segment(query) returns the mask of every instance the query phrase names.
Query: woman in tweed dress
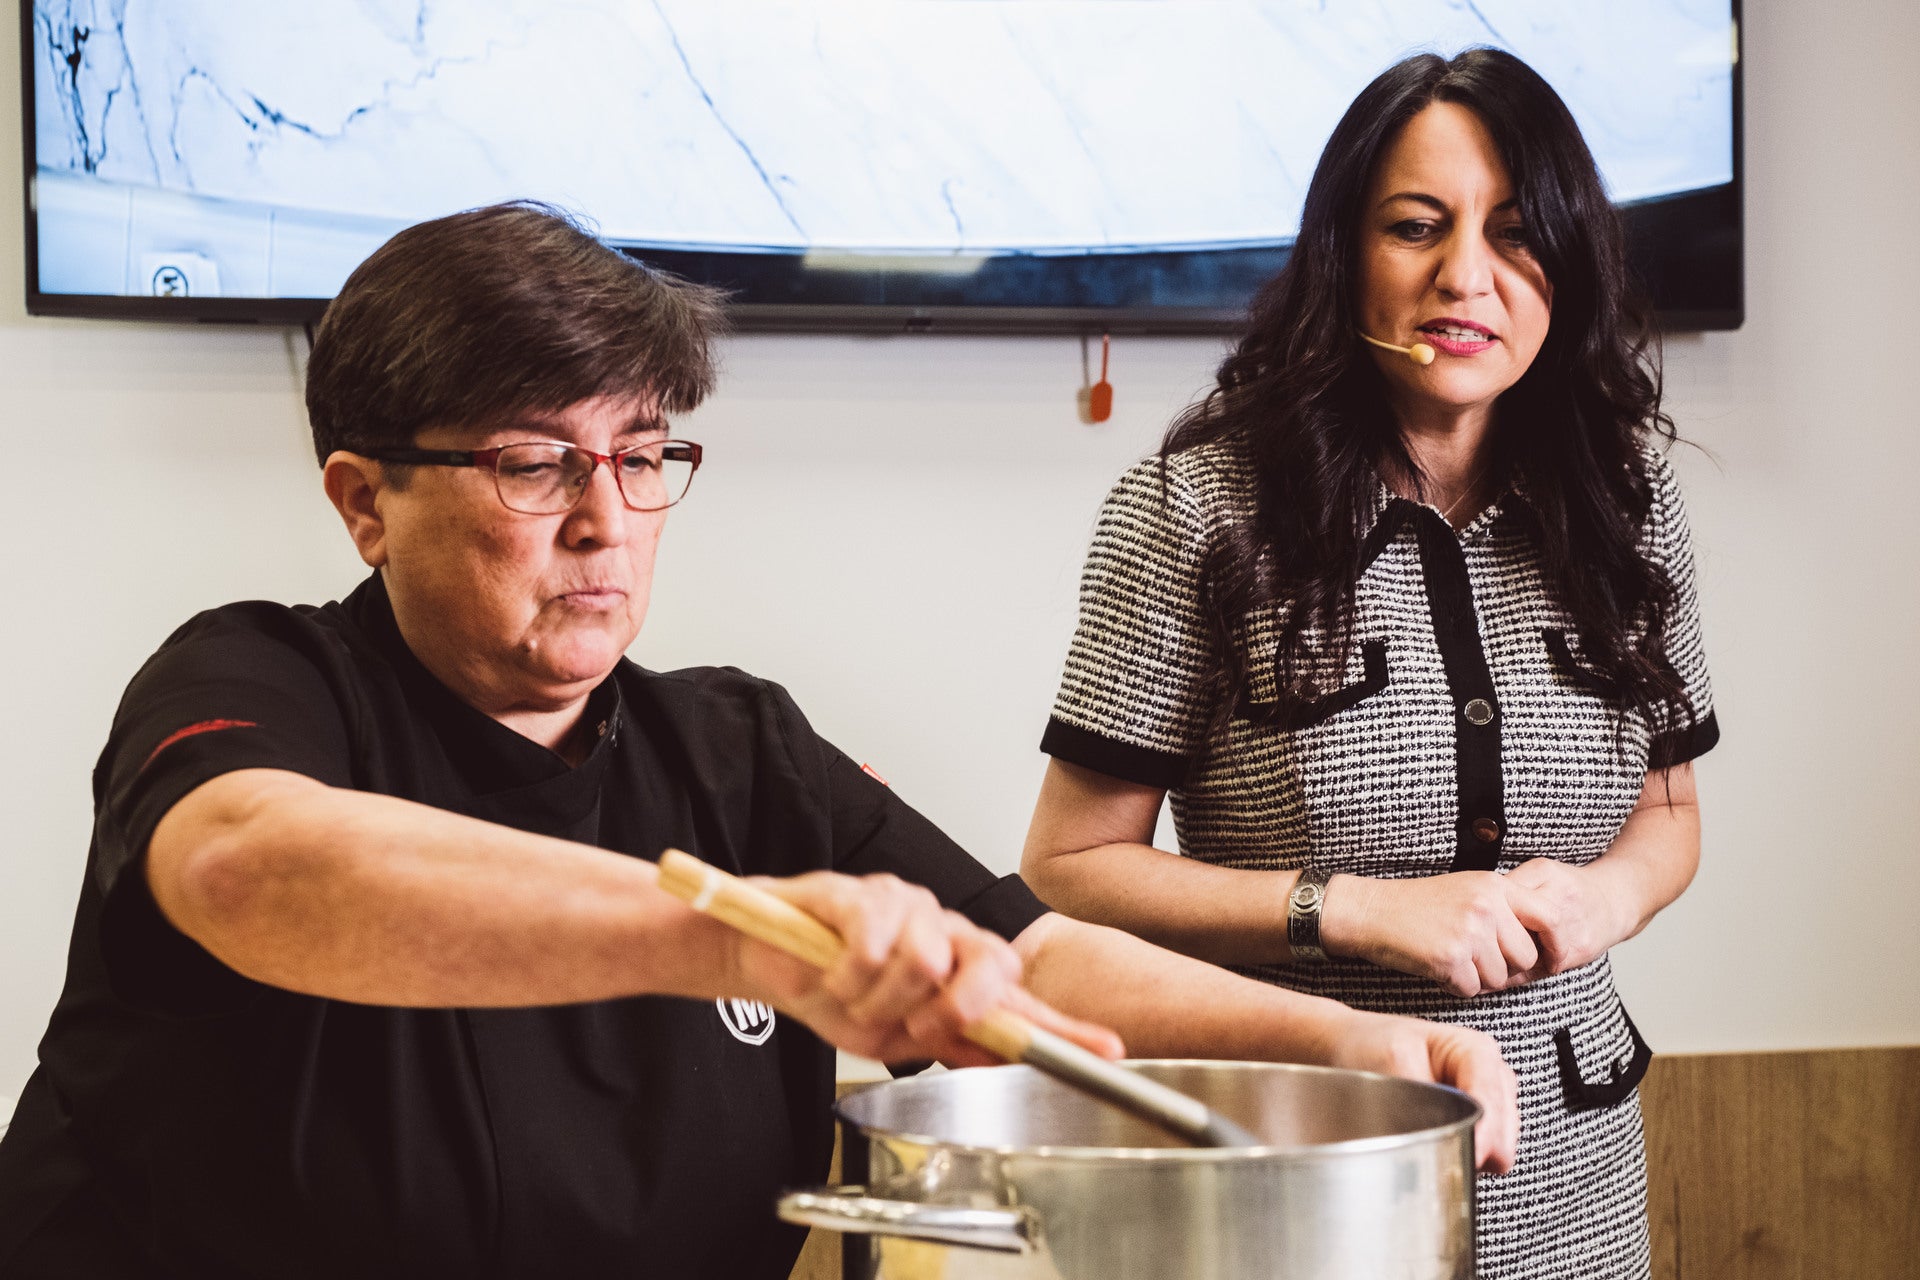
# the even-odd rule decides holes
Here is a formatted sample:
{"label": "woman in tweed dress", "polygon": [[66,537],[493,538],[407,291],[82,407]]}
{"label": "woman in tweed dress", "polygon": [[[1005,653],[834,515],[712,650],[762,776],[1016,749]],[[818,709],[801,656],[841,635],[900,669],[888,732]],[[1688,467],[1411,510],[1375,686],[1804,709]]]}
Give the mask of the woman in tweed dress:
{"label": "woman in tweed dress", "polygon": [[[1520,1080],[1523,1130],[1514,1171],[1480,1184],[1478,1268],[1486,1279],[1646,1276],[1645,1162],[1636,1087],[1650,1056],[1616,994],[1606,953],[1679,895],[1696,870],[1700,838],[1691,761],[1717,739],[1700,639],[1687,526],[1672,471],[1655,445],[1671,443],[1646,312],[1626,288],[1620,231],[1585,143],[1552,88],[1509,54],[1473,49],[1450,61],[1424,54],[1393,67],[1365,90],[1334,131],[1310,187],[1291,264],[1255,301],[1249,332],[1222,366],[1216,389],[1174,423],[1162,452],[1122,477],[1102,511],[1082,583],[1081,617],[1043,749],[1053,756],[1029,837],[1023,874],[1050,905],[1285,985],[1365,1007],[1478,1026],[1494,1035]],[[1169,792],[1183,858],[1150,847],[1160,805]],[[1365,344],[1360,336],[1435,349],[1431,364]]]}

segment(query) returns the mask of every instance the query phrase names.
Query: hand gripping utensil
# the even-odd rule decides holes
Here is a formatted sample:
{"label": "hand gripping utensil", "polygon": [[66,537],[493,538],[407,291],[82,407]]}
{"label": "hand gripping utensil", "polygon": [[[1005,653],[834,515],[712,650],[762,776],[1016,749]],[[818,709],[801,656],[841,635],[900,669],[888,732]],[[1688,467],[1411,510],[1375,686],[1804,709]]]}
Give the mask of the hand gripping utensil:
{"label": "hand gripping utensil", "polygon": [[[1265,1145],[1257,1137],[1197,1099],[1114,1064],[1011,1011],[999,1008],[963,1030],[967,1039],[1008,1061],[1025,1063],[1091,1095],[1099,1097],[1193,1145],[1207,1147],[1254,1147]],[[659,857],[660,886],[700,911],[768,945],[822,969],[830,968],[845,950],[841,938],[824,923],[785,900],[679,850],[668,849]]]}

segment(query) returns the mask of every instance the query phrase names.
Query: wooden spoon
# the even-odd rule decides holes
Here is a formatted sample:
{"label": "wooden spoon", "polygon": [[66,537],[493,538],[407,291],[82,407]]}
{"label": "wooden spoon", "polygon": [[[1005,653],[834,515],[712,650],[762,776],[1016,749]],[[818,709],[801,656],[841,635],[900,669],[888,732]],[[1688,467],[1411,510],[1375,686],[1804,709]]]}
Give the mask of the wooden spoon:
{"label": "wooden spoon", "polygon": [[[1256,1136],[1198,1100],[1113,1063],[1005,1009],[997,1009],[964,1030],[966,1038],[1007,1061],[1026,1063],[1069,1085],[1107,1101],[1197,1147],[1264,1146]],[[764,943],[822,969],[832,967],[844,950],[843,940],[823,922],[781,898],[679,850],[669,849],[659,858],[660,886],[697,909]]]}

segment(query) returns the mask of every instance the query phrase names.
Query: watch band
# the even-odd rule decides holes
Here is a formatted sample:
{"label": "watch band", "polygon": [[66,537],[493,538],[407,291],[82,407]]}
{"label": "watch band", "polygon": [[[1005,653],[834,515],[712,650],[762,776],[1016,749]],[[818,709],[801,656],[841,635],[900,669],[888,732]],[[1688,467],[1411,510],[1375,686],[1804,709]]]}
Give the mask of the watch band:
{"label": "watch band", "polygon": [[1292,957],[1297,962],[1325,962],[1327,956],[1321,944],[1321,914],[1327,884],[1334,873],[1321,868],[1309,867],[1303,870],[1288,897],[1287,938]]}

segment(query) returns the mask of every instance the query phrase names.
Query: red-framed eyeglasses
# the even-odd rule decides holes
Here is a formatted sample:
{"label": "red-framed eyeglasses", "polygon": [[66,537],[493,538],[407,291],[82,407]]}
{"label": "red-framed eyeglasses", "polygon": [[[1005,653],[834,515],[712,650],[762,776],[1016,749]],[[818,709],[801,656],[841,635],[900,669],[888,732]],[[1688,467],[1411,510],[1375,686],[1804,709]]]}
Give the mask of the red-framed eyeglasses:
{"label": "red-framed eyeglasses", "polygon": [[571,511],[584,497],[596,467],[606,463],[628,508],[638,511],[657,511],[673,506],[685,496],[704,455],[702,445],[688,441],[656,440],[611,454],[601,454],[576,445],[555,441],[531,441],[472,451],[388,448],[365,451],[364,456],[399,464],[487,468],[493,472],[498,499],[512,511],[543,516]]}

